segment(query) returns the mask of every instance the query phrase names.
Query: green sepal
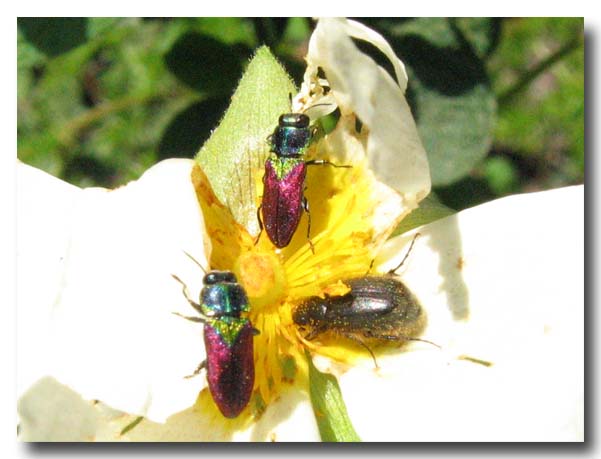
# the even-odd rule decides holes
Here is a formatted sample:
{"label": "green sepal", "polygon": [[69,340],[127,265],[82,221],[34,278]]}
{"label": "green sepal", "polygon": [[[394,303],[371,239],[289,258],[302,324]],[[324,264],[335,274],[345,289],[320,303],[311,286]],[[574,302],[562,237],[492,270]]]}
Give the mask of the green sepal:
{"label": "green sepal", "polygon": [[294,95],[296,91],[293,81],[267,48],[263,46],[257,50],[232,97],[231,103],[219,125],[197,154],[196,159],[211,182],[213,190],[220,201],[229,207],[236,221],[242,225],[254,236],[259,230],[256,215],[257,203],[255,189],[257,175],[262,178],[264,171],[264,163],[269,153],[269,144],[266,139],[273,131],[281,114],[290,111],[290,94]]}
{"label": "green sepal", "polygon": [[310,394],[313,409],[322,441],[327,442],[360,442],[361,440],[356,432],[348,415],[344,401],[336,378],[332,375],[320,372],[313,364],[312,359],[309,353],[305,350],[305,355],[308,363]]}
{"label": "green sepal", "polygon": [[391,237],[399,235],[418,227],[432,222],[456,213],[456,211],[444,205],[431,193],[419,203],[419,207],[415,209],[406,217],[400,222],[391,235]]}

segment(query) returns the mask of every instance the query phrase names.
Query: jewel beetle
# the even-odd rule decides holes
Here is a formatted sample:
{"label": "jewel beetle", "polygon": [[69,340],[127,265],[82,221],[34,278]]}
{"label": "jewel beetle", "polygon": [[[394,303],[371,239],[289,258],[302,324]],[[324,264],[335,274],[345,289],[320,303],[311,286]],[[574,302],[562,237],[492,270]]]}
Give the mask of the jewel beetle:
{"label": "jewel beetle", "polygon": [[[182,291],[188,302],[200,315],[191,317],[177,313],[173,313],[188,320],[204,324],[204,338],[206,358],[190,377],[197,375],[204,368],[206,369],[208,386],[213,399],[225,418],[236,418],[248,404],[251,396],[255,378],[253,337],[259,333],[243,315],[249,311],[249,302],[245,291],[232,272],[214,270],[204,274],[203,287],[200,294],[200,305],[190,298],[186,284],[173,273],[172,277],[182,285]],[[190,256],[201,268],[200,264]]]}
{"label": "jewel beetle", "polygon": [[290,242],[298,226],[303,211],[308,215],[307,239],[313,251],[313,245],[310,239],[310,233],[311,221],[308,203],[304,195],[307,166],[314,165],[331,165],[335,167],[352,167],[348,165],[337,165],[326,160],[305,160],[304,156],[314,136],[314,130],[310,126],[310,118],[302,113],[289,113],[280,115],[277,127],[268,139],[271,143],[270,154],[265,163],[265,171],[263,179],[264,187],[262,201],[257,211],[257,216],[261,232],[265,228],[267,234],[272,243],[279,248],[286,247]]}
{"label": "jewel beetle", "polygon": [[333,332],[344,336],[358,343],[368,350],[377,368],[377,362],[373,353],[364,340],[406,341],[411,340],[422,341],[439,346],[429,341],[416,338],[423,330],[425,323],[425,313],[413,293],[393,275],[406,259],[408,253],[399,266],[384,275],[371,275],[341,280],[350,289],[346,294],[324,297],[314,296],[305,300],[294,309],[292,317],[294,322],[302,332],[308,332],[303,338],[310,340],[325,332]]}

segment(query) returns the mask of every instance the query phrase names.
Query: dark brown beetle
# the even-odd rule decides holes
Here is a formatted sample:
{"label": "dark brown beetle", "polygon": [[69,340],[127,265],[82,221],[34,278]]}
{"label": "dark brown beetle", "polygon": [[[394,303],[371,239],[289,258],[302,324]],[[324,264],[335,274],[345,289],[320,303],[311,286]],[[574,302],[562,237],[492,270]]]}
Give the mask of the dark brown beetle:
{"label": "dark brown beetle", "polygon": [[403,264],[413,245],[414,239],[410,248],[400,265],[385,275],[371,275],[341,280],[350,290],[345,294],[322,298],[317,296],[311,297],[299,304],[293,312],[293,320],[302,332],[307,332],[304,339],[311,340],[324,332],[332,332],[340,334],[357,342],[368,350],[377,365],[373,352],[363,340],[381,340],[401,342],[411,340],[424,341],[437,346],[429,341],[416,338],[424,329],[426,322],[425,312],[411,291],[399,280],[393,274]]}

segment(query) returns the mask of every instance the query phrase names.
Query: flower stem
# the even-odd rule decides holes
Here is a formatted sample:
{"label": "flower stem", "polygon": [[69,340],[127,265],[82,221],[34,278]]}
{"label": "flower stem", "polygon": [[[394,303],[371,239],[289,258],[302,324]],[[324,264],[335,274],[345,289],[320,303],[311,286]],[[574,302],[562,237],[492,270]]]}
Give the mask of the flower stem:
{"label": "flower stem", "polygon": [[534,80],[543,73],[568,54],[582,45],[582,37],[579,35],[566,43],[554,53],[549,56],[529,71],[522,75],[520,79],[510,87],[500,92],[498,99],[498,103],[501,108],[511,102],[513,98],[517,95]]}

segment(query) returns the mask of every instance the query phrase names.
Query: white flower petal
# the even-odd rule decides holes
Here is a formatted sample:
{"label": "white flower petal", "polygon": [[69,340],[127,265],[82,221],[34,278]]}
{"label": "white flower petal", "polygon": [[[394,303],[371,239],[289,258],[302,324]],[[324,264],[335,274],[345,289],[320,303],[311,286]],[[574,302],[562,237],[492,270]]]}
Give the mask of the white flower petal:
{"label": "white flower petal", "polygon": [[[583,265],[583,186],[557,190],[509,197],[485,204],[420,228],[421,235],[400,272],[401,278],[417,296],[428,315],[428,325],[422,336],[443,346],[443,352],[425,343],[412,343],[411,348],[416,350],[378,359],[382,369],[377,373],[366,364],[343,375],[340,382],[350,416],[362,440],[415,441],[583,441],[584,360],[583,355]],[[410,236],[405,235],[390,241],[386,250],[395,255],[382,269],[394,267],[404,255]],[[493,363],[490,367],[457,358],[462,355]]]}
{"label": "white flower petal", "polygon": [[341,22],[348,34],[353,37],[370,43],[378,48],[390,61],[394,68],[398,84],[402,92],[406,90],[408,78],[404,65],[401,60],[397,57],[392,48],[384,38],[384,37],[377,32],[354,20],[345,20]]}
{"label": "white flower petal", "polygon": [[65,264],[64,256],[69,242],[69,229],[72,211],[81,190],[39,170],[19,162],[16,169],[17,175],[17,364],[17,393],[22,394],[27,390],[39,379],[48,374],[50,358],[48,344],[50,340],[49,324],[52,308],[58,295]]}
{"label": "white flower petal", "polygon": [[[412,207],[408,206],[402,195],[386,185],[375,179],[371,171],[366,171],[370,178],[369,200],[373,203],[373,215],[370,222],[373,228],[374,239],[386,240],[396,225],[403,217],[411,212]],[[318,149],[319,157],[334,159],[337,164],[352,164],[359,165],[365,161],[365,151],[364,146],[354,133],[354,126],[350,126],[348,118],[342,117],[339,121],[336,129],[320,141]]]}
{"label": "white flower petal", "polygon": [[[404,96],[406,77],[402,63],[397,59],[381,36],[365,27],[344,19],[327,18],[319,21],[309,43],[308,64],[303,91],[307,93],[315,84],[318,67],[322,68],[331,87],[331,93],[341,111],[342,117],[355,112],[368,134],[366,147],[369,164],[379,179],[402,193],[407,208],[411,209],[430,192],[430,178],[428,162],[409,107]],[[351,36],[366,40],[383,50],[390,59],[397,73],[398,82],[394,81],[387,72],[366,55],[359,51],[352,41]],[[306,100],[307,107],[321,100]],[[300,99],[307,99],[307,95],[301,92]]]}
{"label": "white flower petal", "polygon": [[[204,357],[201,326],[173,315],[173,310],[189,316],[195,313],[183,296],[181,287],[170,275],[176,274],[189,284],[192,298],[198,298],[203,272],[184,255],[184,250],[194,255],[201,264],[207,265],[203,244],[206,240],[202,216],[190,178],[193,162],[188,160],[169,160],[154,166],[137,181],[116,190],[87,189],[68,194],[66,200],[59,194],[66,186],[56,179],[42,181],[33,176],[21,181],[19,223],[19,278],[18,305],[20,328],[18,361],[27,369],[31,355],[38,352],[45,357],[43,370],[88,399],[98,399],[115,408],[159,421],[192,405],[207,379],[201,377],[185,379]],[[41,333],[44,341],[23,339],[31,335],[36,317],[40,330],[51,329],[50,335]],[[49,279],[50,287],[43,286],[44,300],[31,295],[29,291]],[[45,247],[44,243],[53,233],[57,246]],[[35,253],[41,257],[43,264],[36,264]],[[29,376],[22,381],[32,382]]]}
{"label": "white flower petal", "polygon": [[289,390],[285,391],[272,403],[268,407],[264,414],[253,428],[251,435],[247,440],[254,441],[289,442],[309,442],[320,441],[320,436],[309,397],[306,392],[301,392],[297,387],[293,387]]}

